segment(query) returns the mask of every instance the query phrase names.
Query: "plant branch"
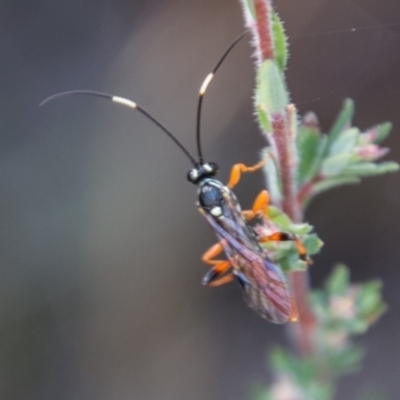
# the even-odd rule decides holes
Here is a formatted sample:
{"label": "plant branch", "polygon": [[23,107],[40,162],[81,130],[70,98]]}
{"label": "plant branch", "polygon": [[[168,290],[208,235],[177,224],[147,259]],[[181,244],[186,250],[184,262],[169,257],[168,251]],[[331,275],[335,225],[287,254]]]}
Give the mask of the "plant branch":
{"label": "plant branch", "polygon": [[256,47],[259,53],[259,58],[262,60],[273,59],[274,57],[272,41],[271,29],[270,22],[271,19],[270,14],[270,10],[265,0],[254,0],[254,5],[256,20],[253,31],[253,34],[256,41]]}
{"label": "plant branch", "polygon": [[[291,232],[299,237],[309,255],[317,253],[323,243],[313,231],[311,226],[302,222],[304,209],[313,197],[322,192],[338,186],[358,183],[363,177],[398,171],[398,163],[388,161],[375,163],[389,151],[378,144],[390,133],[391,123],[378,124],[365,132],[351,125],[355,104],[350,100],[346,100],[340,113],[328,134],[322,133],[316,116],[312,113],[307,114],[299,122],[295,106],[290,101],[284,75],[288,54],[286,39],[281,21],[273,9],[270,0],[242,0],[246,25],[252,32],[256,59],[256,71],[255,108],[261,130],[267,138],[269,145],[263,152],[267,182],[271,202],[265,224],[259,228]],[[331,400],[334,394],[334,380],[340,375],[356,369],[363,355],[362,349],[351,344],[350,337],[363,332],[387,309],[380,295],[381,286],[378,280],[355,286],[350,283],[348,269],[342,265],[337,266],[322,291],[310,290],[309,275],[294,249],[270,246],[268,250],[271,258],[287,275],[292,297],[297,306],[299,316],[297,323],[287,324],[288,332],[298,356],[294,356],[283,350],[272,352],[271,362],[277,375],[275,382],[264,399],[288,399]]]}
{"label": "plant branch", "polygon": [[[281,49],[274,48],[273,27],[273,9],[269,0],[243,0],[245,12],[246,24],[252,29],[258,64],[263,75],[258,79],[261,86],[266,82],[262,93],[264,97],[258,100],[260,122],[271,146],[271,153],[275,163],[281,188],[281,194],[280,199],[271,199],[295,222],[300,223],[302,219],[301,207],[297,196],[295,178],[297,163],[297,155],[294,143],[297,129],[297,119],[295,106],[287,103],[289,102],[282,69],[275,60],[276,55],[285,53],[284,42]],[[291,334],[297,352],[304,355],[311,355],[313,351],[312,337],[316,322],[308,298],[309,285],[307,271],[289,272],[289,282],[293,296],[299,311],[299,323],[290,325]],[[287,59],[284,54],[282,59]]]}

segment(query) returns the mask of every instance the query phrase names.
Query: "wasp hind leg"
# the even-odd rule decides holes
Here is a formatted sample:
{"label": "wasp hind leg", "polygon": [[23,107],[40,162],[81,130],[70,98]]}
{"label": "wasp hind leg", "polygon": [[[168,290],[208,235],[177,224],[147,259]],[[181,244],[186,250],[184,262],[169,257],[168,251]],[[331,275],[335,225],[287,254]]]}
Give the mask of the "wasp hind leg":
{"label": "wasp hind leg", "polygon": [[269,199],[269,195],[268,191],[264,190],[259,193],[259,194],[256,198],[251,209],[252,210],[246,210],[242,211],[242,214],[247,221],[249,221],[256,217],[256,216],[261,217],[266,217],[268,210]]}
{"label": "wasp hind leg", "polygon": [[233,273],[229,271],[232,266],[230,260],[214,260],[213,258],[219,255],[223,250],[223,242],[219,242],[211,247],[204,253],[202,257],[202,261],[208,264],[213,266],[205,276],[203,277],[202,282],[203,285],[212,287],[219,286],[232,281],[235,277]]}
{"label": "wasp hind leg", "polygon": [[306,262],[309,266],[312,262],[308,257],[305,249],[303,244],[302,243],[296,235],[290,233],[280,232],[276,232],[272,234],[264,237],[261,237],[257,238],[258,242],[263,243],[265,243],[271,241],[293,241],[296,247],[298,253],[301,260]]}
{"label": "wasp hind leg", "polygon": [[231,169],[229,181],[228,181],[227,185],[231,190],[239,181],[242,173],[254,172],[255,171],[259,169],[265,164],[264,160],[260,161],[260,162],[253,166],[249,167],[241,163],[240,163],[233,165],[232,169]]}
{"label": "wasp hind leg", "polygon": [[[304,246],[300,240],[296,235],[288,233],[282,232],[276,232],[272,234],[264,237],[259,237],[257,240],[261,243],[272,241],[294,241],[300,259],[309,265],[313,263],[308,257],[305,250]],[[268,210],[269,198],[269,194],[266,190],[262,190],[257,197],[254,202],[251,210],[242,211],[243,216],[249,221],[257,216],[268,218],[267,214]]]}

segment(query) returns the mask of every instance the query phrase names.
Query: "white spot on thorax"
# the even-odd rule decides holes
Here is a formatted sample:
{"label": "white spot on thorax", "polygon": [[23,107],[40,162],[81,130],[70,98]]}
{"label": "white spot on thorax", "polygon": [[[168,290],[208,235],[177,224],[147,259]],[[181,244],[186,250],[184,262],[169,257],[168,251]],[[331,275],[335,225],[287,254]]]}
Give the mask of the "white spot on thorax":
{"label": "white spot on thorax", "polygon": [[214,216],[214,217],[218,217],[222,216],[222,211],[221,207],[216,206],[214,207],[210,210],[210,214]]}

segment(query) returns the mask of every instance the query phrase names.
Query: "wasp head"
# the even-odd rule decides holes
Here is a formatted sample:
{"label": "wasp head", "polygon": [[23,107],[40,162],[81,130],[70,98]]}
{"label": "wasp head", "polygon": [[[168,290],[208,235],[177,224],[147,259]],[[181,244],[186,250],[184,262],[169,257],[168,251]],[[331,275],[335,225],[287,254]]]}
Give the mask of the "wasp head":
{"label": "wasp head", "polygon": [[210,178],[215,176],[218,172],[219,168],[217,164],[213,162],[208,162],[210,163],[203,163],[196,166],[188,172],[187,179],[191,182],[195,184],[197,184],[206,178]]}

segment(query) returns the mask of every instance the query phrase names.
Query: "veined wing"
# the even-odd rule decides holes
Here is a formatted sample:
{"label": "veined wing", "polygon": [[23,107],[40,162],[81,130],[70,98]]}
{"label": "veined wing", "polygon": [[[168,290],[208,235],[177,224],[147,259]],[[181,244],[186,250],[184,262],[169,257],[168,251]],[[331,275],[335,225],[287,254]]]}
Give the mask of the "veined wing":
{"label": "veined wing", "polygon": [[[297,316],[297,311],[294,303],[291,297],[283,272],[269,260],[266,253],[257,245],[253,244],[252,239],[247,237],[245,241],[236,239],[236,232],[229,231],[217,223],[212,216],[205,213],[203,214],[214,230],[220,240],[223,240],[225,252],[232,264],[235,273],[244,290],[246,301],[250,307],[254,309],[260,316],[274,323],[284,323],[290,320],[296,320]],[[245,245],[246,242],[251,242],[251,248]]]}
{"label": "veined wing", "polygon": [[291,297],[283,272],[266,258],[259,256],[257,260],[252,261],[244,260],[239,252],[236,256],[234,268],[239,271],[237,276],[242,285],[245,295],[245,299],[250,308],[254,309],[260,316],[274,323],[283,323],[297,319],[297,309]]}

